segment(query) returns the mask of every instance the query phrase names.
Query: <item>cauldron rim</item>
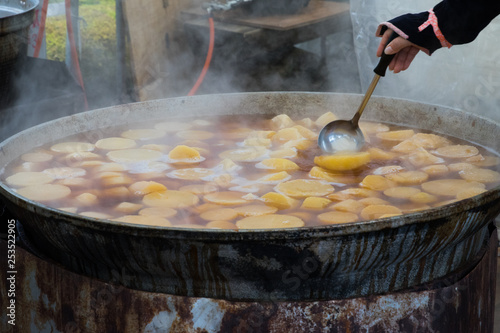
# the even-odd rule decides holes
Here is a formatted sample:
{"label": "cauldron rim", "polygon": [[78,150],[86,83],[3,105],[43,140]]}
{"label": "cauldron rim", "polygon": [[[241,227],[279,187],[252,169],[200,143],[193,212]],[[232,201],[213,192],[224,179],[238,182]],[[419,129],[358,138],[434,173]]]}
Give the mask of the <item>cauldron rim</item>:
{"label": "cauldron rim", "polygon": [[[0,181],[0,194],[7,198],[16,205],[48,218],[55,218],[71,224],[75,227],[98,230],[102,232],[117,232],[132,235],[146,235],[154,237],[207,240],[212,239],[241,239],[249,240],[256,239],[261,240],[265,238],[274,239],[297,239],[311,237],[345,236],[362,232],[369,232],[438,220],[447,216],[450,209],[457,213],[465,212],[478,206],[477,202],[489,202],[500,198],[500,185],[474,197],[462,200],[446,205],[425,210],[387,218],[330,225],[308,227],[273,229],[250,229],[236,230],[204,229],[150,226],[107,220],[101,220],[55,209],[34,201],[19,196],[6,184]],[[199,98],[210,98],[219,96],[288,95],[319,96],[328,95],[341,95],[357,97],[362,97],[358,94],[304,92],[256,92],[252,93],[236,93],[170,98],[145,102],[139,102],[86,111],[75,116],[82,117],[89,114],[126,106],[133,107],[142,105],[149,102],[158,103],[167,100],[175,100],[182,104],[187,100],[195,100]],[[46,126],[73,116],[66,116],[27,129],[10,137],[0,144],[0,151],[11,141],[23,136],[32,131],[36,131],[38,127]],[[432,105],[401,99],[379,97],[375,96],[371,99],[392,100],[414,103],[430,106]],[[474,117],[500,126],[496,121],[474,114]],[[446,109],[467,114],[467,112],[446,107]]]}

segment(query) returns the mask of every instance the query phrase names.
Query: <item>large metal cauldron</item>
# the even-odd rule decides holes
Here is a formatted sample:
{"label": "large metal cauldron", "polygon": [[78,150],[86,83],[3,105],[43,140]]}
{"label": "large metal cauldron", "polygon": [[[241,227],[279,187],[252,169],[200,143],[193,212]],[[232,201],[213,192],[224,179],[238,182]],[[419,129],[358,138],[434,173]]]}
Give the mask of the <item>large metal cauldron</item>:
{"label": "large metal cauldron", "polygon": [[[22,199],[2,183],[0,193],[22,223],[27,234],[44,254],[76,272],[108,281],[113,281],[134,289],[180,295],[238,300],[319,300],[366,296],[407,289],[445,277],[470,265],[489,239],[488,227],[500,211],[500,187],[451,205],[397,217],[349,224],[281,230],[241,231],[192,230],[134,225],[117,222],[105,222],[59,211]],[[76,133],[120,124],[140,122],[146,119],[171,118],[194,115],[200,117],[216,114],[273,114],[286,113],[294,117],[315,117],[330,109],[344,117],[349,117],[361,101],[358,95],[312,93],[253,93],[168,99],[113,107],[79,114],[40,125],[14,136],[0,145],[0,168],[32,147]],[[407,101],[384,98],[373,98],[366,112],[366,118],[411,126],[454,135],[486,146],[500,152],[500,143],[496,136],[500,131],[500,125],[480,117],[450,109]]]}
{"label": "large metal cauldron", "polygon": [[35,8],[39,5],[39,0],[0,0],[0,101],[8,95],[12,82],[12,77],[13,71],[16,67],[18,62],[22,61],[26,55],[27,51],[29,26],[33,23]]}

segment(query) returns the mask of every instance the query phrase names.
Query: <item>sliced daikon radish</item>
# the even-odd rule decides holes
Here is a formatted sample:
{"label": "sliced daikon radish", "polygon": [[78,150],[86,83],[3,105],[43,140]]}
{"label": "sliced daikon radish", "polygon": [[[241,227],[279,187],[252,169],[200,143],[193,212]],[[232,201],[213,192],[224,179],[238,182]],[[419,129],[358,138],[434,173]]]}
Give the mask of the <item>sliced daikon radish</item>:
{"label": "sliced daikon radish", "polygon": [[142,202],[148,206],[157,207],[180,208],[184,208],[194,206],[199,202],[199,197],[189,192],[173,190],[168,190],[163,192],[155,192],[145,195]]}
{"label": "sliced daikon radish", "polygon": [[248,138],[243,141],[243,145],[246,146],[260,146],[267,147],[267,148],[271,147],[272,143],[271,139],[261,138]]}
{"label": "sliced daikon radish", "polygon": [[221,205],[235,205],[244,204],[248,201],[242,197],[247,194],[243,192],[224,191],[222,192],[216,192],[207,194],[204,196],[204,200],[211,203],[215,203]]}
{"label": "sliced daikon radish", "polygon": [[331,112],[326,112],[318,117],[315,123],[318,128],[322,128],[329,123],[333,121],[338,119],[338,117],[334,114]]}
{"label": "sliced daikon radish", "polygon": [[69,187],[63,185],[47,184],[39,184],[37,185],[32,185],[21,188],[17,190],[18,194],[27,198],[31,200],[43,202],[57,200],[67,197],[72,193]]}
{"label": "sliced daikon radish", "polygon": [[125,173],[116,171],[107,171],[103,172],[100,172],[94,175],[94,178],[100,179],[102,180],[106,178],[116,177],[120,177],[125,175]]}
{"label": "sliced daikon radish", "polygon": [[316,156],[314,159],[314,163],[328,170],[337,171],[342,171],[353,170],[365,165],[370,161],[370,154],[367,152],[342,152],[337,154]]}
{"label": "sliced daikon radish", "polygon": [[270,152],[269,155],[272,158],[293,158],[297,156],[297,149],[291,148],[288,148],[284,149],[280,149],[273,151]]}
{"label": "sliced daikon radish", "polygon": [[165,131],[160,130],[156,129],[131,129],[133,130],[128,130],[121,133],[121,137],[129,139],[134,140],[149,140],[163,137],[166,134]]}
{"label": "sliced daikon radish", "polygon": [[360,129],[365,133],[371,135],[371,134],[375,134],[381,132],[387,132],[391,129],[388,126],[380,123],[366,122],[360,122],[359,125]]}
{"label": "sliced daikon radish", "polygon": [[164,153],[168,153],[172,148],[171,146],[163,144],[155,144],[151,143],[153,144],[146,144],[141,146],[140,148],[145,149],[147,149],[159,151]]}
{"label": "sliced daikon radish", "polygon": [[414,203],[421,204],[427,204],[432,203],[437,201],[438,199],[437,197],[431,194],[424,192],[420,192],[415,194],[414,194],[409,197],[410,201]]}
{"label": "sliced daikon radish", "polygon": [[168,189],[167,188],[166,186],[160,183],[153,181],[140,181],[134,183],[129,186],[129,189],[132,194],[137,196],[141,196],[154,192],[162,192]]}
{"label": "sliced daikon radish", "polygon": [[167,207],[147,207],[149,208],[144,208],[139,211],[138,213],[139,215],[148,216],[158,216],[166,218],[174,217],[177,213],[177,210]]}
{"label": "sliced daikon radish", "polygon": [[436,180],[423,183],[421,186],[424,191],[436,195],[447,196],[451,196],[455,197],[458,193],[464,190],[472,188],[477,188],[484,189],[485,185],[482,183],[472,181],[468,181],[461,179],[442,179],[440,180]]}
{"label": "sliced daikon radish", "polygon": [[289,149],[302,150],[306,150],[310,148],[316,144],[316,142],[312,140],[302,139],[298,139],[300,140],[291,140],[286,142],[282,145],[282,149]]}
{"label": "sliced daikon radish", "polygon": [[328,198],[316,197],[306,197],[302,203],[301,208],[304,209],[320,210],[323,209],[331,203],[331,200],[327,199]]}
{"label": "sliced daikon radish", "polygon": [[336,193],[334,193],[327,196],[328,199],[340,201],[348,199],[365,198],[374,197],[378,197],[380,196],[379,192],[373,190],[362,188],[349,188]]}
{"label": "sliced daikon radish", "polygon": [[258,183],[271,184],[277,184],[281,182],[289,180],[292,176],[285,171],[281,171],[281,172],[274,173],[264,176],[263,177],[258,179]]}
{"label": "sliced daikon radish", "polygon": [[71,153],[80,152],[93,151],[95,147],[93,144],[85,142],[63,142],[61,143],[55,144],[49,149],[53,151],[53,152],[62,153]]}
{"label": "sliced daikon radish", "polygon": [[362,198],[357,201],[365,206],[374,205],[388,205],[389,203],[389,202],[383,199],[376,197],[368,197],[366,198]]}
{"label": "sliced daikon radish", "polygon": [[179,145],[175,147],[169,152],[168,157],[172,160],[200,160],[201,156],[198,150],[194,149],[194,148],[183,145]]}
{"label": "sliced daikon radish", "polygon": [[280,183],[275,187],[276,191],[284,194],[291,197],[302,198],[313,196],[325,196],[334,192],[334,187],[331,185],[318,180],[298,179]]}
{"label": "sliced daikon radish", "polygon": [[192,208],[192,210],[198,214],[202,213],[206,211],[216,209],[221,208],[220,205],[212,203],[203,203]]}
{"label": "sliced daikon radish", "polygon": [[340,173],[337,174],[317,166],[311,168],[309,173],[309,177],[316,179],[325,180],[329,182],[343,184],[350,184],[359,183],[360,179],[356,176],[352,175],[348,175]]}
{"label": "sliced daikon radish", "polygon": [[270,214],[268,215],[247,217],[240,220],[236,222],[236,226],[240,229],[269,229],[292,228],[301,227],[305,225],[304,221],[298,217],[289,215]]}
{"label": "sliced daikon radish", "polygon": [[335,204],[331,207],[333,208],[337,211],[349,212],[351,213],[358,214],[365,208],[364,204],[356,200],[352,199],[348,199]]}
{"label": "sliced daikon radish", "polygon": [[295,125],[293,128],[297,129],[301,135],[305,138],[309,140],[317,140],[318,136],[318,133],[311,130],[303,126],[299,125]]}
{"label": "sliced daikon radish", "polygon": [[450,141],[446,138],[435,134],[421,133],[417,133],[408,139],[424,149],[435,149],[441,147],[446,146],[450,144]]}
{"label": "sliced daikon radish", "polygon": [[294,121],[287,115],[285,114],[281,114],[272,118],[270,122],[270,125],[272,129],[277,130],[290,127],[294,125]]}
{"label": "sliced daikon radish", "polygon": [[370,155],[370,159],[373,160],[391,160],[395,158],[396,154],[392,152],[386,151],[379,148],[371,147],[367,149],[367,151]]}
{"label": "sliced daikon radish", "polygon": [[476,196],[477,195],[481,194],[488,191],[486,189],[478,188],[469,188],[461,191],[456,194],[456,199],[461,200]]}
{"label": "sliced daikon radish", "polygon": [[235,219],[238,215],[237,211],[233,209],[229,208],[216,208],[218,209],[209,210],[204,212],[200,214],[200,218],[209,221],[223,220],[228,221]]}
{"label": "sliced daikon radish", "polygon": [[95,144],[96,147],[100,149],[107,150],[113,150],[128,149],[133,148],[137,145],[135,141],[131,139],[116,137],[108,137],[110,138],[106,138],[98,140]]}
{"label": "sliced daikon radish", "polygon": [[53,155],[48,152],[44,152],[40,151],[40,152],[27,153],[22,155],[21,159],[26,162],[32,162],[36,163],[45,162],[51,161],[54,157]]}
{"label": "sliced daikon radish", "polygon": [[121,217],[113,219],[111,220],[114,221],[137,224],[143,225],[154,226],[167,227],[172,225],[169,220],[166,219],[158,216],[152,216],[132,215],[126,215]]}
{"label": "sliced daikon radish", "polygon": [[27,162],[23,162],[23,163],[16,166],[12,168],[12,174],[22,172],[40,172],[47,166],[43,163]]}
{"label": "sliced daikon radish", "polygon": [[417,144],[412,141],[411,141],[408,139],[407,139],[392,147],[391,151],[394,152],[406,154],[413,152],[420,148]]}
{"label": "sliced daikon radish", "polygon": [[422,167],[428,165],[439,164],[444,163],[443,159],[433,155],[423,148],[417,148],[417,149],[409,154],[408,159],[414,166],[418,167]]}
{"label": "sliced daikon radish", "polygon": [[411,130],[400,130],[384,132],[380,132],[375,135],[380,139],[387,141],[393,141],[400,142],[410,138],[411,137],[415,134],[414,130],[409,129]]}
{"label": "sliced daikon radish", "polygon": [[128,186],[132,184],[134,180],[130,177],[125,175],[119,175],[121,176],[110,177],[106,177],[102,179],[101,183],[102,185],[107,187],[118,186],[125,185],[123,186]]}
{"label": "sliced daikon radish", "polygon": [[124,171],[128,169],[122,164],[118,163],[117,163],[105,163],[98,166],[94,169],[94,171],[99,172],[115,172]]}
{"label": "sliced daikon radish", "polygon": [[77,177],[75,178],[68,178],[62,179],[56,182],[58,184],[70,187],[71,188],[75,187],[76,188],[80,188],[87,187],[89,184],[89,180],[84,178]]}
{"label": "sliced daikon radish", "polygon": [[274,214],[279,209],[276,207],[263,204],[252,204],[250,205],[246,205],[238,207],[233,208],[239,215],[247,217],[250,216],[258,216],[270,214]]}
{"label": "sliced daikon radish", "polygon": [[108,198],[119,199],[125,201],[131,194],[127,187],[123,186],[118,186],[114,187],[108,188],[102,190],[100,196]]}
{"label": "sliced daikon radish", "polygon": [[439,156],[450,158],[468,158],[477,155],[479,152],[477,148],[473,146],[467,145],[451,145],[449,146],[441,147],[435,150],[434,153]]}
{"label": "sliced daikon radish", "polygon": [[71,178],[82,177],[86,175],[86,170],[81,168],[63,167],[54,167],[56,168],[52,168],[46,169],[42,172],[51,175],[54,179],[58,179]]}
{"label": "sliced daikon radish", "polygon": [[139,148],[137,149],[126,149],[110,151],[106,155],[111,161],[119,163],[132,163],[144,161],[157,161],[162,157],[162,153],[158,151],[154,150],[144,149]]}
{"label": "sliced daikon radish", "polygon": [[286,195],[279,193],[274,192],[270,192],[265,194],[260,198],[267,204],[273,206],[281,210],[286,209],[288,209],[294,207],[298,205],[298,201]]}
{"label": "sliced daikon radish", "polygon": [[500,158],[495,156],[484,156],[482,159],[478,160],[469,160],[473,158],[475,157],[472,157],[465,160],[477,166],[482,167],[490,167],[500,165]]}
{"label": "sliced daikon radish", "polygon": [[429,178],[428,174],[422,171],[403,171],[405,172],[400,172],[395,174],[391,174],[385,175],[385,177],[402,185],[416,185],[420,184],[424,182]]}
{"label": "sliced daikon radish", "polygon": [[217,191],[219,187],[217,185],[209,183],[204,183],[206,184],[193,184],[180,187],[179,190],[189,192],[195,194],[206,194],[210,193],[215,192]]}
{"label": "sliced daikon radish", "polygon": [[76,200],[80,206],[92,206],[97,204],[98,203],[98,199],[96,195],[91,193],[85,192],[75,197]]}
{"label": "sliced daikon radish", "polygon": [[235,224],[228,221],[223,220],[221,221],[211,221],[206,224],[206,228],[213,229],[238,229],[238,228]]}
{"label": "sliced daikon radish", "polygon": [[181,179],[186,180],[200,180],[204,178],[208,177],[214,174],[214,171],[210,169],[202,168],[187,168],[183,169],[177,169],[168,173],[167,176],[173,178]]}
{"label": "sliced daikon radish", "polygon": [[426,173],[430,176],[438,176],[443,175],[449,172],[449,168],[445,165],[432,165],[424,167],[421,170]]}
{"label": "sliced daikon radish", "polygon": [[387,196],[392,198],[401,199],[408,199],[414,195],[415,195],[421,192],[421,190],[417,188],[413,187],[408,187],[400,186],[398,187],[394,187],[386,189],[383,193]]}
{"label": "sliced daikon radish", "polygon": [[453,163],[448,165],[448,167],[449,171],[454,172],[458,172],[469,169],[473,168],[475,169],[478,167],[470,163],[461,162],[459,163]]}
{"label": "sliced daikon radish", "polygon": [[259,168],[272,170],[279,171],[295,171],[300,169],[298,165],[294,162],[287,159],[281,158],[270,158],[262,161],[256,164],[256,167]]}
{"label": "sliced daikon radish", "polygon": [[247,147],[239,149],[229,150],[223,152],[218,155],[222,159],[229,159],[238,162],[247,162],[258,161],[262,159],[268,152],[267,148],[260,146],[256,146],[252,147]]}
{"label": "sliced daikon radish", "polygon": [[95,167],[104,164],[105,162],[98,160],[91,160],[87,161],[83,161],[76,166],[88,168],[91,167]]}
{"label": "sliced daikon radish", "polygon": [[297,123],[295,124],[303,126],[307,128],[312,129],[315,125],[314,121],[310,118],[304,118],[295,122]]}
{"label": "sliced daikon radish", "polygon": [[143,205],[135,203],[127,202],[121,202],[121,203],[114,207],[114,210],[121,213],[127,214],[131,214],[136,212],[140,210],[143,206]]}
{"label": "sliced daikon radish", "polygon": [[463,170],[459,172],[460,177],[466,180],[470,181],[474,181],[484,183],[495,183],[500,182],[500,173],[496,171],[488,169],[478,168],[473,168],[469,169]]}
{"label": "sliced daikon radish", "polygon": [[384,166],[376,168],[372,173],[375,175],[384,175],[393,173],[397,173],[405,170],[402,166],[394,165],[390,165],[388,166]]}
{"label": "sliced daikon radish", "polygon": [[241,169],[242,167],[238,165],[233,161],[229,159],[224,159],[215,167],[217,168],[227,172],[235,172]]}
{"label": "sliced daikon radish", "polygon": [[382,176],[378,175],[367,175],[360,184],[362,187],[373,190],[378,191],[383,191],[385,190],[396,186],[396,183]]}
{"label": "sliced daikon radish", "polygon": [[286,128],[279,130],[272,138],[273,143],[282,144],[289,141],[298,140],[302,140],[306,139],[305,137],[301,135],[297,128]]}
{"label": "sliced daikon radish", "polygon": [[35,185],[39,185],[51,183],[55,177],[50,174],[42,172],[32,172],[26,171],[28,172],[19,172],[12,175],[6,178],[6,183],[11,186],[17,187],[21,187]]}
{"label": "sliced daikon radish", "polygon": [[323,224],[336,224],[349,223],[356,222],[358,219],[358,215],[353,213],[348,212],[333,211],[324,213],[318,215],[318,220]]}
{"label": "sliced daikon radish", "polygon": [[390,205],[371,205],[366,207],[362,210],[360,214],[361,216],[364,220],[368,220],[377,219],[386,214],[390,214],[401,215],[402,211],[398,208],[394,206]]}
{"label": "sliced daikon radish", "polygon": [[84,151],[82,152],[77,152],[66,154],[61,160],[69,166],[76,167],[81,167],[86,165],[82,164],[86,162],[88,163],[92,161],[94,162],[94,163],[99,161],[102,157],[99,155],[92,152]]}

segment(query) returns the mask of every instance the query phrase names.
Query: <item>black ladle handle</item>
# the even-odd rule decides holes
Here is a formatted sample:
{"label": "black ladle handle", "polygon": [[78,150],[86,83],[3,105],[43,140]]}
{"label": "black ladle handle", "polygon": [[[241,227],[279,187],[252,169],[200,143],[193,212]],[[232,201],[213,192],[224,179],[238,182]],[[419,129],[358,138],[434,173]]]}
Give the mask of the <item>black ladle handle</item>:
{"label": "black ladle handle", "polygon": [[395,54],[389,55],[388,56],[385,52],[385,47],[393,40],[399,36],[397,33],[393,32],[384,48],[384,50],[382,54],[378,64],[374,70],[375,73],[380,76],[384,77],[387,69],[389,65],[393,58],[394,58]]}

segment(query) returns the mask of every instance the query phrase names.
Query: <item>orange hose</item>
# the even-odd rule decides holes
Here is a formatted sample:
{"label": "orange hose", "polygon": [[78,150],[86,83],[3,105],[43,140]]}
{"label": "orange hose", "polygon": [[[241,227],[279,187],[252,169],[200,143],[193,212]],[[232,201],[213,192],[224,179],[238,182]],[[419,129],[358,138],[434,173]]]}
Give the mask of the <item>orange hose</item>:
{"label": "orange hose", "polygon": [[209,26],[210,34],[209,47],[204,66],[196,82],[188,94],[188,96],[192,96],[195,94],[199,87],[201,85],[208,70],[210,65],[213,53],[214,45],[214,22],[212,17],[209,17]]}
{"label": "orange hose", "polygon": [[48,8],[49,0],[44,0],[43,4],[42,5],[42,10],[40,22],[40,25],[37,37],[33,56],[34,58],[38,58],[39,57],[39,53],[42,45],[45,27],[46,19]]}
{"label": "orange hose", "polygon": [[70,46],[71,55],[72,63],[74,67],[75,75],[82,89],[84,97],[84,105],[86,110],[88,110],[88,103],[81,71],[75,42],[71,14],[71,0],[65,0],[65,6],[66,18],[68,34],[68,38]]}

